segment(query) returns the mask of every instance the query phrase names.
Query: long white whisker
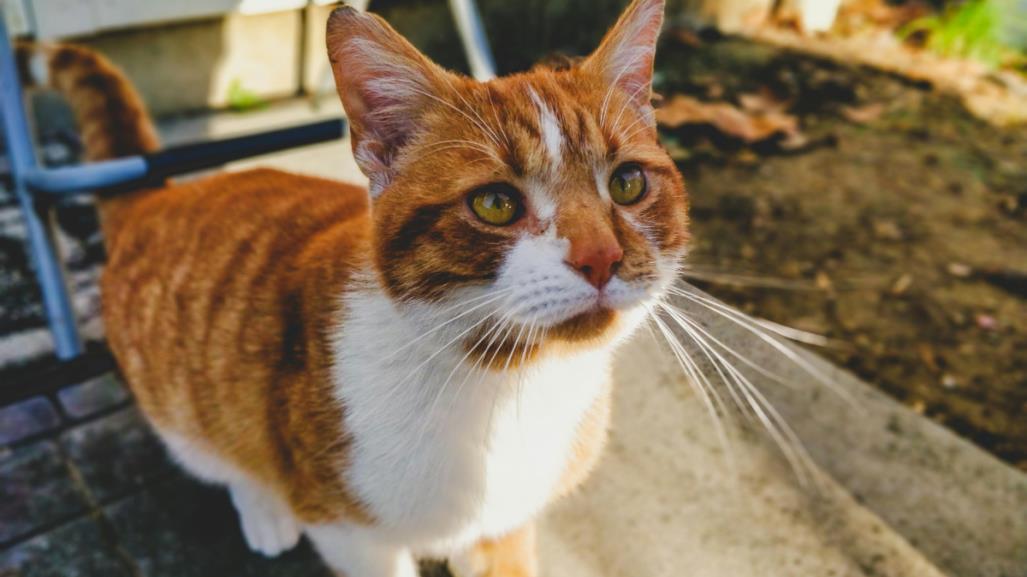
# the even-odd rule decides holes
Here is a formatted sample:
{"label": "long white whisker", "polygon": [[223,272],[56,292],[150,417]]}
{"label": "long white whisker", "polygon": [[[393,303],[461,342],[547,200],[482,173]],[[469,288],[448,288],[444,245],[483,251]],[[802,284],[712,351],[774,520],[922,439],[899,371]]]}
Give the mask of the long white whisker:
{"label": "long white whisker", "polygon": [[[707,338],[719,346],[724,350],[760,374],[764,376],[787,386],[792,385],[782,377],[759,365],[715,337],[692,319],[687,319],[693,327]],[[673,316],[687,317],[683,312],[669,304],[663,304],[664,309]]]}
{"label": "long white whisker", "polygon": [[498,310],[494,310],[461,332],[425,359],[410,371],[400,382],[404,383],[414,376],[418,371],[457,341],[486,322],[493,316],[498,313]]}
{"label": "long white whisker", "polygon": [[[697,323],[686,318],[681,318],[683,328],[695,342],[712,354],[732,378],[725,383],[729,385],[733,382],[737,386],[747,400],[750,407],[762,423],[791,465],[800,481],[805,486],[808,482],[807,473],[815,471],[815,465],[800,439],[787,422],[752,382],[712,346],[705,342],[701,334],[695,330]],[[814,473],[810,478],[816,478]]]}
{"label": "long white whisker", "polygon": [[704,383],[708,382],[696,365],[694,361],[684,348],[673,336],[672,332],[650,308],[650,317],[657,326],[678,362],[694,389],[699,395],[714,425],[716,433],[732,468],[734,467],[734,453],[726,431],[719,417],[715,406],[709,394],[704,387]]}
{"label": "long white whisker", "polygon": [[634,57],[623,66],[611,84],[605,96],[601,107],[600,126],[605,129],[605,123],[608,110],[609,102],[618,86],[619,81],[627,71],[636,65],[641,58],[648,56],[648,52],[637,52]]}
{"label": "long white whisker", "polygon": [[753,317],[753,321],[762,327],[782,337],[793,341],[811,345],[825,347],[831,345],[831,340],[821,335],[787,326],[765,319]]}
{"label": "long white whisker", "polygon": [[[485,127],[480,124],[471,116],[452,103],[442,98],[424,91],[414,88],[409,88],[414,92],[434,100],[448,107],[464,117],[483,132],[493,143],[499,146],[498,142],[492,138],[491,132]],[[457,94],[459,96],[458,92],[454,90]]]}
{"label": "long white whisker", "polygon": [[766,332],[746,315],[716,301],[676,287],[670,287],[669,292],[692,301],[734,322],[770,345],[787,358],[823,384],[854,409],[863,412],[862,408],[849,393],[840,388],[835,382],[788,346]]}
{"label": "long white whisker", "polygon": [[[616,128],[628,107],[633,103],[635,99],[643,89],[648,89],[649,85],[646,83],[641,83],[631,95],[622,105],[619,112],[612,125],[613,128]],[[639,118],[641,119],[645,119],[644,115]],[[637,122],[640,119],[636,119]]]}
{"label": "long white whisker", "polygon": [[[407,349],[456,321],[486,306],[495,302],[508,295],[513,289],[507,289],[498,291],[485,296],[489,299],[481,302],[457,315],[436,326],[414,339],[402,345],[397,349],[385,357],[385,360],[392,359],[401,352]],[[442,313],[481,299],[483,297],[476,297],[465,302],[462,302],[447,308]]]}
{"label": "long white whisker", "polygon": [[454,89],[454,92],[463,103],[466,109],[470,111],[479,121],[478,125],[484,130],[487,130],[490,137],[497,146],[500,146],[499,137],[495,131],[475,109],[459,91]]}
{"label": "long white whisker", "polygon": [[[736,407],[742,412],[743,416],[748,417],[747,404],[742,401],[737,395],[735,389],[728,385],[728,377],[724,372],[713,356],[708,351],[705,343],[695,339],[695,337],[690,334],[689,327],[681,317],[686,316],[679,311],[674,310],[666,303],[662,301],[656,304],[669,315],[677,324],[696,344],[701,352],[715,371],[721,382],[725,383],[727,392],[734,402]],[[707,384],[711,391],[716,395],[716,389],[708,379]],[[699,374],[705,377],[701,370]],[[730,414],[725,410],[725,414]]]}
{"label": "long white whisker", "polygon": [[[478,346],[500,325],[494,324],[486,330],[473,346],[468,349],[460,360],[456,363],[444,382],[428,410],[427,415],[432,415],[438,403],[444,395],[444,392],[455,374],[464,364],[471,354],[475,353]],[[466,373],[463,380],[459,384],[456,392],[450,402],[450,412],[462,392],[464,386],[477,365],[482,361],[480,355],[478,359],[475,363]]]}
{"label": "long white whisker", "polygon": [[492,91],[486,86],[486,93],[488,97],[489,104],[498,128],[503,137],[505,143],[508,149],[510,145],[510,139],[500,118],[492,97]]}

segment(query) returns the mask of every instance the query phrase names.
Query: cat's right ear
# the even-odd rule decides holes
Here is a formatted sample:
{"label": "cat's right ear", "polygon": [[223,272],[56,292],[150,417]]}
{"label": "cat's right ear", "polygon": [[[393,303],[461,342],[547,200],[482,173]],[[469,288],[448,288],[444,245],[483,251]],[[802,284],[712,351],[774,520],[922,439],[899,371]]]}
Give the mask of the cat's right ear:
{"label": "cat's right ear", "polygon": [[393,176],[393,163],[398,149],[411,138],[418,128],[418,121],[433,99],[433,95],[445,80],[446,72],[428,59],[377,15],[359,12],[351,7],[343,7],[334,11],[329,18],[327,32],[327,48],[338,91],[351,126],[352,145],[357,163],[370,181],[371,197],[376,197],[387,187]]}

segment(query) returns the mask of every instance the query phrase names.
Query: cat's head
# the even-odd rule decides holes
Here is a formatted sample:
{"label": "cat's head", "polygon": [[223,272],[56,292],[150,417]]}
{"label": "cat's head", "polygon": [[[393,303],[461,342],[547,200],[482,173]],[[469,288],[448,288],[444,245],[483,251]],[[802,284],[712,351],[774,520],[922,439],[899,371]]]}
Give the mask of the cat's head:
{"label": "cat's head", "polygon": [[674,163],[658,142],[651,96],[654,50],[663,20],[663,0],[635,0],[592,55],[566,70],[539,69],[483,83],[445,71],[427,59],[380,18],[342,7],[329,21],[328,45],[339,92],[351,123],[353,146],[358,164],[370,180],[375,228],[375,266],[386,291],[401,306],[434,311],[448,319],[465,313],[461,326],[470,326],[466,346],[483,350],[492,342],[499,361],[522,348],[533,354],[546,346],[608,342],[642,317],[645,306],[662,295],[674,278],[688,241],[686,191]]}

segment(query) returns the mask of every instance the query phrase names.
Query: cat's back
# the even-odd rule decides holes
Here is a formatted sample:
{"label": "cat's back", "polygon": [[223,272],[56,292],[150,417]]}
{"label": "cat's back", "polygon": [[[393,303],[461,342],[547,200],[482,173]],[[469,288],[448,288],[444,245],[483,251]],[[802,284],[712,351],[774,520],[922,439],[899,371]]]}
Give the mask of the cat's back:
{"label": "cat's back", "polygon": [[[176,422],[217,420],[218,405],[249,391],[254,403],[267,401],[260,393],[269,382],[320,379],[327,361],[323,338],[352,272],[367,258],[370,229],[370,208],[366,191],[356,186],[272,170],[262,169],[220,175],[119,198],[107,224],[108,263],[102,279],[105,324],[110,344],[129,383],[152,420],[174,427]],[[244,411],[250,402],[232,402],[233,414],[241,403]]]}

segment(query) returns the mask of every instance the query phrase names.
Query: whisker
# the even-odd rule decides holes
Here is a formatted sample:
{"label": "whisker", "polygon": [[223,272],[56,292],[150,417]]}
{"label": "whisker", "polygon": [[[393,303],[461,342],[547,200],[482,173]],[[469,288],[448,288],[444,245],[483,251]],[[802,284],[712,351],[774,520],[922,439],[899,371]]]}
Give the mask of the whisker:
{"label": "whisker", "polygon": [[811,479],[816,477],[814,461],[797,435],[787,422],[751,381],[735,367],[715,348],[705,341],[701,334],[694,330],[697,325],[689,319],[682,318],[682,328],[694,342],[714,357],[731,378],[724,382],[730,387],[733,383],[744,396],[749,406],[780,449],[794,471],[800,483],[807,487]]}
{"label": "whisker", "polygon": [[[488,366],[492,366],[499,352],[502,347],[502,343],[508,339],[513,330],[515,324],[510,318],[508,314],[501,320],[507,327],[501,339],[497,342],[497,346],[488,362]],[[497,386],[495,395],[493,396],[493,400],[489,410],[489,415],[487,421],[487,427],[486,431],[491,432],[495,409],[499,396],[502,392],[502,387]]]}
{"label": "whisker", "polygon": [[432,360],[460,339],[486,322],[493,316],[499,312],[499,309],[493,311],[464,330],[425,359],[410,371],[400,382],[405,383],[411,378],[422,368]]}
{"label": "whisker", "polygon": [[[716,373],[722,383],[728,383],[728,377],[723,371],[712,355],[708,352],[704,346],[697,342],[699,349],[707,360]],[[747,409],[747,405],[738,397],[734,388],[727,386],[726,389],[729,395],[735,404],[745,418],[751,421],[752,416]],[[688,330],[683,326],[683,321],[677,318],[674,313],[680,311],[671,311],[668,307],[667,303],[660,301],[657,305],[669,314],[674,321],[684,330]],[[716,390],[711,382],[707,378],[706,382],[711,391],[715,392]],[[701,376],[705,377],[704,373],[698,370],[698,366],[695,367]],[[726,410],[724,414],[728,414]]]}
{"label": "whisker", "polygon": [[815,284],[807,281],[794,279],[779,279],[740,274],[724,273],[713,271],[707,271],[686,267],[680,271],[680,275],[687,278],[718,284],[736,286],[742,286],[805,291],[822,291]]}
{"label": "whisker", "polygon": [[734,452],[726,431],[721,421],[714,403],[709,393],[703,385],[709,382],[699,369],[695,362],[680,343],[673,337],[673,333],[659,318],[652,309],[648,309],[650,312],[649,317],[657,326],[688,379],[694,390],[698,393],[701,400],[714,425],[717,436],[733,470],[735,465]]}
{"label": "whisker", "polygon": [[[471,116],[449,101],[419,89],[413,88],[409,88],[414,92],[434,100],[448,107],[464,117],[483,132],[494,144],[499,145],[497,141],[492,138],[491,133],[487,128],[480,124]],[[459,91],[454,89],[454,91],[459,97]]]}
{"label": "whisker", "polygon": [[[624,101],[617,116],[613,122],[612,126],[616,129],[624,113],[643,89],[649,89],[650,85],[646,83],[642,83],[636,89],[629,98]],[[640,115],[629,127],[621,132],[625,132],[631,128],[640,121],[648,121],[649,119],[644,115]]]}
{"label": "whisker", "polygon": [[[446,389],[454,376],[459,369],[463,367],[467,359],[475,352],[477,348],[499,325],[494,325],[487,329],[471,348],[469,348],[458,362],[454,364],[453,368],[440,388],[426,414],[432,415],[438,403],[444,395]],[[469,369],[463,379],[458,386],[457,390],[450,402],[450,406],[449,411],[451,411],[471,374],[473,374],[474,368],[481,360],[480,356],[477,362]]]}
{"label": "whisker", "polygon": [[826,347],[832,345],[832,340],[816,333],[805,331],[784,325],[765,319],[753,317],[753,321],[760,326],[789,340],[815,346]]}
{"label": "whisker", "polygon": [[510,139],[500,118],[492,96],[492,92],[490,88],[486,86],[486,94],[488,98],[488,101],[498,128],[504,139],[504,142],[508,151],[510,147]]}
{"label": "whisker", "polygon": [[498,146],[500,145],[498,134],[495,131],[485,120],[462,94],[459,90],[454,90],[454,92],[463,103],[466,110],[468,110],[479,120],[479,125],[483,130],[487,130],[492,141]]}
{"label": "whisker", "polygon": [[488,296],[488,300],[481,302],[457,315],[447,320],[415,338],[415,339],[404,344],[384,358],[387,360],[392,359],[401,352],[407,349],[456,321],[486,306],[495,302],[508,295],[514,289],[505,289],[486,295],[472,298],[465,302],[458,303],[451,306],[439,313],[439,316],[448,311],[465,305],[470,302],[474,302]]}
{"label": "whisker", "polygon": [[808,374],[814,377],[848,404],[857,411],[862,412],[862,408],[848,392],[840,388],[834,381],[788,346],[766,332],[746,315],[719,302],[677,287],[670,287],[667,291],[696,303],[744,328],[771,346]]}
{"label": "whisker", "polygon": [[787,386],[793,385],[780,376],[761,366],[722,342],[702,327],[692,319],[687,317],[683,312],[669,304],[664,303],[663,306],[668,313],[675,317],[679,315],[705,336],[730,354],[760,374],[764,376]]}
{"label": "whisker", "polygon": [[611,83],[608,89],[601,106],[600,127],[606,129],[605,122],[607,117],[609,102],[618,86],[619,82],[625,73],[635,66],[641,58],[648,56],[647,52],[638,52],[623,66]]}
{"label": "whisker", "polygon": [[470,146],[466,144],[452,144],[452,145],[434,148],[424,151],[424,153],[413,159],[404,159],[403,163],[410,164],[414,164],[430,156],[447,150],[462,149],[470,149],[486,155],[479,160],[485,160],[492,159],[498,161],[499,159],[493,150],[480,146]]}

